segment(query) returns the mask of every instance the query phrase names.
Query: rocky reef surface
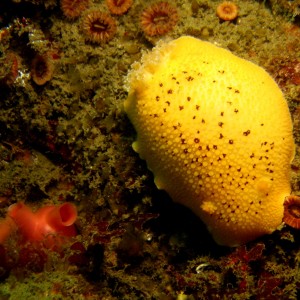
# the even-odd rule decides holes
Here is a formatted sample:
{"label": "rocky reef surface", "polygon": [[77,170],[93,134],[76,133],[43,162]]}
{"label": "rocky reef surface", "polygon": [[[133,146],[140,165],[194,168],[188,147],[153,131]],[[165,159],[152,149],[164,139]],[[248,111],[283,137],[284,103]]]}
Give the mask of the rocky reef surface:
{"label": "rocky reef surface", "polygon": [[292,166],[292,193],[300,196],[300,34],[299,1],[272,1],[237,0],[238,16],[231,20],[225,20],[215,12],[222,1],[212,0],[142,1],[85,0],[2,0],[0,4],[0,217],[4,218],[10,205],[21,201],[35,211],[46,205],[60,204],[67,201],[76,205],[78,212],[76,224],[77,235],[64,243],[62,249],[56,251],[23,242],[17,231],[0,246],[0,299],[228,299],[298,299],[300,292],[299,264],[300,258],[300,240],[299,230],[284,225],[281,230],[238,248],[221,247],[214,243],[202,222],[188,210],[174,203],[165,192],[157,190],[153,182],[153,176],[130,146],[135,139],[135,132],[123,110],[123,102],[127,96],[125,85],[126,76],[132,64],[140,59],[143,52],[152,48],[161,39],[172,39],[184,35],[190,35],[216,44],[265,68],[273,77],[281,88],[288,102],[294,125],[296,153]]}

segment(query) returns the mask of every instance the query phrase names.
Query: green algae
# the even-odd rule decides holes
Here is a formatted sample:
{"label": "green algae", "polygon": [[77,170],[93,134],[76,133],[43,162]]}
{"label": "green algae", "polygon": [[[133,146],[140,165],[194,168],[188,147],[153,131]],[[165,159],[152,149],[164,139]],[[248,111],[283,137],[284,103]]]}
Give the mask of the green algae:
{"label": "green algae", "polygon": [[[277,299],[296,299],[299,294],[299,271],[300,243],[297,231],[286,227],[247,246],[246,251],[242,246],[237,249],[226,249],[213,243],[203,224],[188,211],[173,203],[164,192],[157,191],[153,183],[152,175],[131,148],[135,133],[123,111],[123,102],[126,98],[125,77],[132,63],[161,39],[169,39],[188,34],[214,43],[230,50],[239,56],[257,63],[267,69],[280,85],[289,104],[294,122],[294,134],[297,145],[292,181],[293,194],[300,194],[300,134],[300,86],[294,77],[300,75],[293,68],[300,59],[300,32],[296,11],[287,6],[289,1],[236,1],[239,8],[239,18],[234,22],[222,22],[216,17],[215,10],[220,1],[194,0],[179,0],[175,2],[180,18],[173,31],[162,37],[146,37],[139,25],[141,11],[153,2],[136,1],[126,15],[114,16],[118,24],[117,34],[109,43],[101,45],[88,43],[82,33],[80,19],[69,20],[64,17],[56,1],[6,1],[2,4],[5,12],[1,27],[9,28],[9,36],[2,40],[0,50],[1,80],[9,71],[12,64],[4,60],[9,50],[20,56],[19,75],[12,85],[1,84],[0,108],[0,207],[1,217],[5,215],[8,206],[17,201],[24,201],[36,208],[46,204],[68,199],[78,205],[79,213],[77,241],[83,244],[86,265],[72,264],[67,259],[77,251],[66,247],[63,260],[51,254],[43,272],[34,272],[28,268],[13,267],[9,276],[0,282],[0,299],[147,299],[243,299],[251,299],[260,292],[261,298],[273,296]],[[30,78],[31,61],[36,54],[44,54],[50,52],[56,69],[52,80],[42,86],[37,86]],[[99,257],[91,250],[94,245],[103,245],[104,255],[102,264],[95,263]],[[265,247],[251,262],[243,256],[253,249],[260,249],[260,243]],[[104,1],[91,1],[91,7],[108,12]],[[9,253],[16,261],[20,250],[13,251],[9,245],[17,245],[14,236],[8,245]]]}

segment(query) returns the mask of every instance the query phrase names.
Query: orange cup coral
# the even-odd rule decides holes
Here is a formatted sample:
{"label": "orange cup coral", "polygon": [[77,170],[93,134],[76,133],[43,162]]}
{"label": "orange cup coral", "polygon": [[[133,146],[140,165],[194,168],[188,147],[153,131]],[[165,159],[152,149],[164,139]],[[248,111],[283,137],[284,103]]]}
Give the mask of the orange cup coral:
{"label": "orange cup coral", "polygon": [[298,196],[293,195],[286,197],[286,198],[284,202],[284,214],[283,221],[288,225],[296,229],[300,229],[300,197]]}
{"label": "orange cup coral", "polygon": [[106,2],[107,6],[111,13],[117,15],[121,15],[127,12],[132,5],[132,0],[106,0]]}
{"label": "orange cup coral", "polygon": [[18,75],[19,63],[19,59],[17,55],[13,52],[8,52],[6,56],[4,59],[0,61],[0,69],[1,67],[0,76],[0,83],[2,83],[6,85],[12,85],[16,79]]}
{"label": "orange cup coral", "polygon": [[63,13],[67,18],[72,19],[79,17],[84,10],[88,8],[89,4],[89,0],[61,0],[60,3],[61,9]]}
{"label": "orange cup coral", "polygon": [[151,5],[142,12],[140,22],[142,29],[146,35],[150,36],[154,36],[163,35],[167,33],[173,29],[177,22],[179,18],[178,13],[176,8],[167,2],[159,2]]}
{"label": "orange cup coral", "polygon": [[34,82],[38,85],[44,85],[44,84],[52,79],[54,71],[54,65],[52,59],[51,60],[47,53],[43,55],[37,54],[32,61],[31,68],[31,76]]}
{"label": "orange cup coral", "polygon": [[220,20],[227,21],[231,21],[237,18],[238,14],[238,8],[236,4],[232,2],[228,1],[225,1],[220,4],[219,4],[217,8],[216,13]]}
{"label": "orange cup coral", "polygon": [[82,29],[85,35],[87,40],[92,42],[101,44],[107,42],[113,38],[117,30],[117,26],[115,20],[109,15],[105,13],[101,12],[97,10],[93,10],[88,12],[83,16],[82,23]]}

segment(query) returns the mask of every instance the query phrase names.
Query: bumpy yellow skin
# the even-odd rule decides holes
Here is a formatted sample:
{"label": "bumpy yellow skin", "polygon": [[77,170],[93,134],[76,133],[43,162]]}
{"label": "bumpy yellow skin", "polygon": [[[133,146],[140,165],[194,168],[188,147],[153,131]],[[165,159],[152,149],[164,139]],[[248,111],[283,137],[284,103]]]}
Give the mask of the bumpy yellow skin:
{"label": "bumpy yellow skin", "polygon": [[153,171],[157,188],[166,190],[174,200],[192,209],[206,224],[216,242],[222,245],[235,246],[272,232],[282,223],[284,198],[290,194],[290,163],[294,155],[294,143],[292,135],[292,123],[287,104],[279,88],[272,78],[260,67],[210,43],[185,36],[167,43],[162,43],[144,56],[141,63],[136,63],[128,77],[129,96],[124,105],[125,109],[137,132],[137,140],[133,145],[134,150],[147,162],[149,169]]}

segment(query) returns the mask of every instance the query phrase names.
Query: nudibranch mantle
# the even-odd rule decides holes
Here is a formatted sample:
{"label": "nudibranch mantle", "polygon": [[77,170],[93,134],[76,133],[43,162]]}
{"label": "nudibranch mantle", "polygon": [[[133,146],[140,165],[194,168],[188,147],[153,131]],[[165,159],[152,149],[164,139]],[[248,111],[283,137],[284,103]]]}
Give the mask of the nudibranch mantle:
{"label": "nudibranch mantle", "polygon": [[290,164],[294,155],[294,142],[292,134],[292,123],[287,103],[276,83],[264,69],[234,55],[229,51],[189,36],[185,36],[168,42],[162,42],[151,51],[143,55],[141,62],[134,64],[127,78],[128,96],[124,103],[124,108],[137,132],[137,139],[133,144],[134,150],[146,161],[149,168],[154,174],[156,187],[166,190],[173,200],[188,207],[204,221],[216,242],[222,245],[235,246],[272,232],[282,223],[284,208],[283,203],[286,196],[290,195]]}

